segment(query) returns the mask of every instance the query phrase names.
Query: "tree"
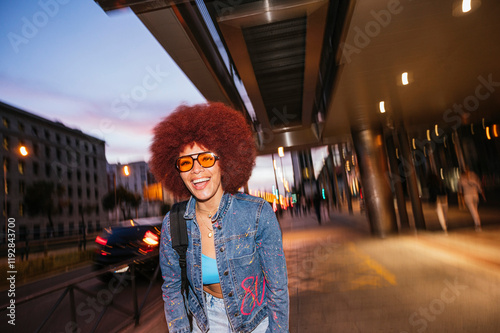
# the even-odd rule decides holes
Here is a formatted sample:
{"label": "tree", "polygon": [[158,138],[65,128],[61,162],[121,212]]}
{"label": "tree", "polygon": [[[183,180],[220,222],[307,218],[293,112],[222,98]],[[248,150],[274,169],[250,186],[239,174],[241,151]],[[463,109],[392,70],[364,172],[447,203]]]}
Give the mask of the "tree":
{"label": "tree", "polygon": [[[131,208],[135,208],[137,216],[137,209],[140,204],[142,199],[139,194],[134,193],[129,191],[122,186],[118,186],[115,191],[111,191],[104,196],[102,201],[104,209],[110,211],[118,207],[122,212],[124,219],[131,219]],[[116,192],[116,199],[115,197],[115,193]]]}
{"label": "tree", "polygon": [[52,220],[52,216],[58,214],[58,207],[62,206],[63,202],[61,199],[65,191],[63,186],[59,185],[56,186],[53,182],[45,181],[38,181],[27,187],[24,197],[24,204],[26,208],[26,212],[31,216],[44,215],[48,217],[49,224],[47,237],[52,237],[54,233],[54,225]]}

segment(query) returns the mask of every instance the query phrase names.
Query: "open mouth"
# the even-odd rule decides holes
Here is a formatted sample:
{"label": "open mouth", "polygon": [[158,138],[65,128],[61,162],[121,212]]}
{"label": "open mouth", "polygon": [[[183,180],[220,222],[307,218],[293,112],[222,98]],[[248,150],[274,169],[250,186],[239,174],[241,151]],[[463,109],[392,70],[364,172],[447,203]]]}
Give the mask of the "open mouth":
{"label": "open mouth", "polygon": [[197,189],[203,189],[206,185],[210,179],[209,177],[205,177],[207,178],[202,178],[196,179],[192,181],[193,186]]}

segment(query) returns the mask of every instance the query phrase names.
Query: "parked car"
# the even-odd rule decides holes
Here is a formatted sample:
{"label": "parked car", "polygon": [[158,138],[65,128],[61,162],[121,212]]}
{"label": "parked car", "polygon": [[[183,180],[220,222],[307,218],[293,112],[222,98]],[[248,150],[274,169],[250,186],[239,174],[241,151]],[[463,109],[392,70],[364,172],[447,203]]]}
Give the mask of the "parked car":
{"label": "parked car", "polygon": [[106,267],[109,267],[109,272],[100,276],[101,280],[109,280],[112,276],[130,271],[130,264],[119,264],[125,261],[135,258],[134,262],[138,270],[146,274],[151,274],[155,269],[158,263],[158,257],[154,255],[158,253],[162,221],[162,217],[152,217],[148,218],[142,218],[123,221],[117,225],[109,228],[105,228],[101,234],[95,238],[96,246],[96,250],[94,256],[94,270],[100,270]]}

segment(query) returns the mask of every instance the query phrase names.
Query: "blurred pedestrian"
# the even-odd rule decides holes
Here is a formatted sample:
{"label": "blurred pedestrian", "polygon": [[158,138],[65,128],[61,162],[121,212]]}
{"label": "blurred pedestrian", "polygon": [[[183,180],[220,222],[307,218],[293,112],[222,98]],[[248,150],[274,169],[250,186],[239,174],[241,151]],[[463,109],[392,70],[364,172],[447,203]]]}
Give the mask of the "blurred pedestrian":
{"label": "blurred pedestrian", "polygon": [[478,212],[479,194],[480,192],[486,202],[484,191],[478,176],[473,172],[466,168],[462,173],[458,182],[458,192],[463,196],[464,202],[468,209],[473,219],[475,226],[476,231],[482,231],[481,226],[480,217]]}
{"label": "blurred pedestrian", "polygon": [[153,174],[169,192],[180,198],[189,198],[181,223],[186,223],[188,233],[187,264],[187,290],[183,292],[181,286],[182,279],[178,253],[172,248],[170,212],[165,216],[162,227],[160,249],[160,264],[164,281],[162,288],[164,303],[164,310],[169,332],[249,332],[256,333],[289,331],[289,302],[287,272],[279,224],[271,206],[264,199],[237,192],[239,188],[247,183],[254,165],[256,153],[254,139],[245,118],[238,112],[220,103],[207,103],[190,106],[181,106],[156,126],[151,147],[152,158],[150,164]]}
{"label": "blurred pedestrian", "polygon": [[440,224],[444,232],[447,233],[447,223],[448,201],[448,197],[446,187],[440,176],[432,172],[428,180],[429,190],[429,196],[431,202],[435,202],[436,206],[436,211],[438,218]]}
{"label": "blurred pedestrian", "polygon": [[317,192],[316,192],[313,198],[313,203],[316,215],[318,222],[318,224],[321,224],[321,197],[319,193]]}

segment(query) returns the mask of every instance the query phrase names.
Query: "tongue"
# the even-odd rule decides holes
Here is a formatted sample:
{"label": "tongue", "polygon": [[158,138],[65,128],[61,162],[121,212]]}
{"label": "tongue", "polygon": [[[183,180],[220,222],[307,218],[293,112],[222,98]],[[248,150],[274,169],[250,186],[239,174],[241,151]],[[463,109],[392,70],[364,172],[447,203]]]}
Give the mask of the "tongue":
{"label": "tongue", "polygon": [[203,182],[195,183],[193,184],[196,189],[203,189],[206,185],[209,182],[207,181],[201,181]]}

